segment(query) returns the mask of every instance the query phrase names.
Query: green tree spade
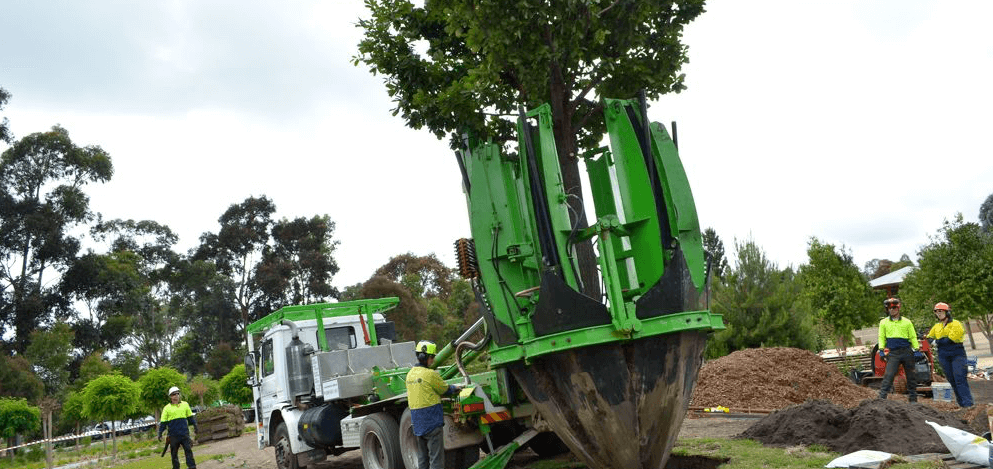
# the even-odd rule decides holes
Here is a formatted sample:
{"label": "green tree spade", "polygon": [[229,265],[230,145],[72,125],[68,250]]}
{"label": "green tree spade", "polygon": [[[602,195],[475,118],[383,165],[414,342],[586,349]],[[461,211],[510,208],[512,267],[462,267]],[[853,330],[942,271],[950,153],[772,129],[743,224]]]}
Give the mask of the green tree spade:
{"label": "green tree spade", "polygon": [[0,238],[0,263],[7,267],[0,271],[0,295],[7,300],[0,303],[0,336],[7,336],[8,331],[14,332],[10,348],[19,352],[26,350],[31,331],[37,326],[63,317],[53,317],[55,312],[69,310],[57,307],[64,302],[46,275],[53,275],[52,269],[63,268],[74,259],[79,248],[79,240],[68,234],[71,228],[90,219],[89,199],[82,189],[88,182],[108,182],[113,172],[110,156],[98,146],[80,147],[73,143],[65,129],[55,125],[50,131],[31,134],[15,142],[0,158]]}
{"label": "green tree spade", "polygon": [[[548,102],[552,109],[555,141],[564,182],[575,223],[586,227],[578,160],[584,150],[598,147],[605,127],[602,117],[600,97],[633,97],[642,89],[649,100],[684,89],[684,76],[678,72],[687,59],[687,47],[681,43],[683,28],[704,11],[702,0],[638,2],[572,0],[555,2],[484,0],[469,2],[454,0],[431,0],[418,7],[410,0],[366,0],[370,16],[357,22],[365,33],[353,62],[366,64],[374,74],[383,74],[386,88],[395,103],[394,114],[400,114],[413,129],[425,127],[440,139],[447,134],[454,149],[465,132],[476,137],[509,141],[514,124],[507,116],[517,116],[519,105],[530,108]],[[591,243],[578,245],[580,267],[589,297],[599,298],[599,285]]]}
{"label": "green tree spade", "polygon": [[[17,435],[37,431],[40,426],[40,409],[34,406],[30,406],[24,398],[0,398],[0,437],[6,438],[8,447],[14,446],[14,440]],[[11,460],[13,460],[14,451],[8,451]]]}
{"label": "green tree spade", "polygon": [[821,323],[829,327],[840,348],[844,350],[848,345],[854,330],[871,325],[879,319],[879,295],[874,292],[854,262],[851,254],[842,248],[837,250],[834,245],[820,242],[817,238],[810,238],[807,251],[809,263],[800,267],[799,278],[802,285],[802,296]]}
{"label": "green tree spade", "polygon": [[121,420],[133,414],[138,410],[139,402],[139,390],[137,385],[128,378],[118,374],[111,374],[96,377],[88,383],[83,391],[84,400],[83,414],[93,420],[111,420],[111,433],[113,440],[113,453],[115,457],[117,453],[115,421]]}

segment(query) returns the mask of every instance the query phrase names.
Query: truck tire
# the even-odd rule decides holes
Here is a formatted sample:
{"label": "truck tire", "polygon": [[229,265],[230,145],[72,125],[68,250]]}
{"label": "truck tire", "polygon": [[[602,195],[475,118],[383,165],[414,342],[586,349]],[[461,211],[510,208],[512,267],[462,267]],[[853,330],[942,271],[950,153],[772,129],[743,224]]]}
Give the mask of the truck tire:
{"label": "truck tire", "polygon": [[364,469],[405,469],[399,440],[399,428],[395,418],[385,412],[380,412],[365,417],[360,426],[360,447]]}
{"label": "truck tire", "polygon": [[300,469],[296,454],[292,453],[290,442],[289,433],[285,422],[280,422],[276,429],[274,446],[276,463],[278,469]]}
{"label": "truck tire", "polygon": [[402,413],[399,426],[399,442],[404,464],[406,469],[418,469],[418,456],[420,451],[418,446],[417,439],[413,432],[411,417],[409,407]]}

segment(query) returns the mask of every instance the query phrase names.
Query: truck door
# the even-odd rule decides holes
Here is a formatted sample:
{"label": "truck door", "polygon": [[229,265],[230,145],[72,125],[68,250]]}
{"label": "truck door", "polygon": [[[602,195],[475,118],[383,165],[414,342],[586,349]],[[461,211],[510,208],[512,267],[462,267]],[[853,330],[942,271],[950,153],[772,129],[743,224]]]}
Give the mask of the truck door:
{"label": "truck door", "polygon": [[[278,400],[277,392],[278,388],[278,377],[275,372],[276,366],[273,341],[271,337],[263,341],[260,352],[261,362],[259,366],[260,370],[261,381],[259,390],[260,408],[261,415],[257,416],[260,420],[263,429],[269,429],[269,421],[273,410]],[[266,435],[266,442],[270,441],[269,435]]]}

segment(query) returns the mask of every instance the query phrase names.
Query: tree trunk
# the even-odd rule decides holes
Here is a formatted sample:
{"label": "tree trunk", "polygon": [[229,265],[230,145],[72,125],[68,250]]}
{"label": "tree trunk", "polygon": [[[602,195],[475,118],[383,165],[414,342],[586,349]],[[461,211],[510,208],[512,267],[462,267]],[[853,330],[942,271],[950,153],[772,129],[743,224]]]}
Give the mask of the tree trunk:
{"label": "tree trunk", "polygon": [[971,349],[975,350],[976,348],[975,339],[974,339],[971,325],[972,319],[966,319],[965,324],[965,328],[969,338]]}
{"label": "tree trunk", "polygon": [[52,410],[46,407],[43,422],[43,431],[45,440],[45,448],[46,468],[51,469],[55,466],[53,466],[52,437]]}
{"label": "tree trunk", "polygon": [[[572,113],[568,111],[568,94],[561,83],[553,79],[551,87],[551,101],[554,137],[565,190],[569,196],[566,202],[571,208],[569,218],[579,231],[589,226],[583,202],[582,183],[578,166],[578,146],[576,137],[572,131]],[[591,239],[574,245],[580,277],[582,281],[582,293],[596,300],[601,301],[600,277],[598,273],[598,264]]]}

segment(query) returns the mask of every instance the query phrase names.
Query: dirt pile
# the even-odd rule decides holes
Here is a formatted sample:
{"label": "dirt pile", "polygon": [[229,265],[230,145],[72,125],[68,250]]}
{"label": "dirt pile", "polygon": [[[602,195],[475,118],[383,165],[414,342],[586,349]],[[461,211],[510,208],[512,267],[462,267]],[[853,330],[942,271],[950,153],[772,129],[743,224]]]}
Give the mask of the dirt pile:
{"label": "dirt pile", "polygon": [[853,409],[847,409],[823,400],[811,401],[774,412],[757,422],[739,436],[743,438],[752,439],[771,446],[822,445],[843,454],[865,449],[906,455],[949,452],[932,427],[926,424],[925,420],[971,432],[968,425],[948,413],[939,411],[922,404],[873,399],[865,401]]}
{"label": "dirt pile", "polygon": [[857,407],[861,401],[876,397],[877,392],[854,384],[834,366],[826,363],[814,353],[799,349],[778,347],[740,350],[704,364],[700,371],[690,405],[707,407],[722,406],[730,408],[732,412],[741,412],[749,410],[774,410],[805,402],[812,399],[823,399],[845,408]]}

